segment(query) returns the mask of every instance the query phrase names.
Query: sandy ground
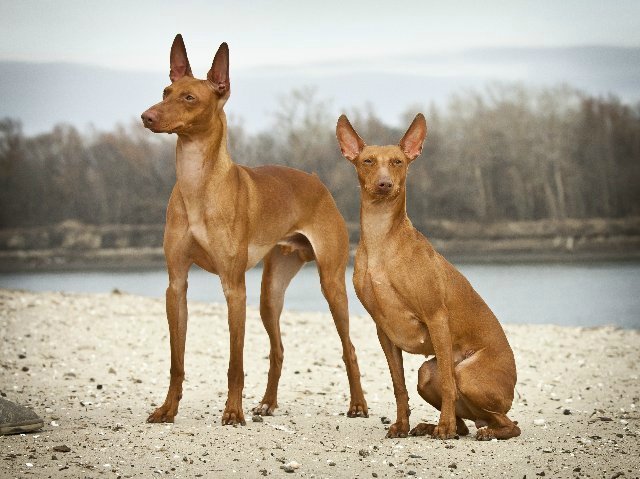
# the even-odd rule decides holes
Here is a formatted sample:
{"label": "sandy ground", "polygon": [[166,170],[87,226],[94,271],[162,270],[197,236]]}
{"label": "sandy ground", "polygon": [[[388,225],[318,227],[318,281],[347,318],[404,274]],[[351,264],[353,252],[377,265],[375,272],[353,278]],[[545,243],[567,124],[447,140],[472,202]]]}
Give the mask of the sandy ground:
{"label": "sandy ground", "polygon": [[[352,317],[352,338],[357,350],[371,417],[347,419],[348,389],[338,338],[329,314],[285,312],[282,319],[285,357],[277,414],[254,423],[248,411],[261,397],[266,383],[268,342],[256,310],[248,310],[245,356],[246,374],[244,408],[248,421],[245,427],[222,427],[219,422],[226,394],[226,367],[228,359],[228,336],[224,306],[191,303],[186,360],[187,376],[180,412],[174,425],[146,424],[147,414],[163,400],[168,383],[169,349],[163,301],[120,294],[100,295],[37,294],[0,290],[0,391],[9,399],[34,408],[45,420],[45,429],[35,434],[0,437],[0,477],[293,477],[430,477],[568,477],[627,478],[640,476],[640,332],[608,328],[588,329],[547,326],[506,326],[506,331],[515,352],[519,376],[511,417],[519,421],[523,436],[507,441],[477,442],[474,438],[475,429],[470,422],[471,435],[457,440],[441,441],[428,438],[385,439],[384,416],[395,417],[395,406],[389,373],[370,318]],[[421,400],[415,389],[417,371],[423,358],[404,355],[413,425],[421,420],[437,421],[437,412]],[[280,467],[293,460],[301,466],[289,474]],[[68,446],[69,452],[54,452],[55,446]]]}

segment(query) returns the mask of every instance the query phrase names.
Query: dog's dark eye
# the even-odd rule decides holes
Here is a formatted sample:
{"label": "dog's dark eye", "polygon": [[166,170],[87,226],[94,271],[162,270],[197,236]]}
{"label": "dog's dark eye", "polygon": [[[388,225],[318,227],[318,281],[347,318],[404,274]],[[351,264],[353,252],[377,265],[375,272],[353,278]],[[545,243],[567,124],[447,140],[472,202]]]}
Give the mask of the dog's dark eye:
{"label": "dog's dark eye", "polygon": [[185,96],[185,98],[187,101],[191,101],[195,100],[195,97],[193,95],[189,94]]}
{"label": "dog's dark eye", "polygon": [[373,164],[373,160],[368,158],[364,160],[363,163],[369,165]]}
{"label": "dog's dark eye", "polygon": [[398,159],[395,159],[391,162],[395,165],[398,166],[402,164],[402,160]]}

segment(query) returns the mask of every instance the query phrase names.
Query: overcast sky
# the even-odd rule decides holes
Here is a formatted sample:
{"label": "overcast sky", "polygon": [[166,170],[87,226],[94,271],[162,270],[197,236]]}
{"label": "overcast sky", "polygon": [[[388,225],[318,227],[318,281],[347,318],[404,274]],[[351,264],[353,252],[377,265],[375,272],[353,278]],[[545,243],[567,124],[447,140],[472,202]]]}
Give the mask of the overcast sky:
{"label": "overcast sky", "polygon": [[233,66],[237,69],[266,65],[289,65],[389,58],[399,54],[406,55],[453,51],[477,47],[560,46],[595,45],[640,46],[640,1],[628,0],[602,1],[589,0],[487,1],[365,1],[327,0],[308,2],[299,0],[265,1],[220,0],[214,1],[172,1],[0,0],[0,60],[50,62],[65,61],[136,70],[166,70],[169,45],[178,31],[184,35],[196,77],[203,75],[219,42],[228,41],[233,52]]}
{"label": "overcast sky", "polygon": [[[183,33],[195,77],[204,78],[219,44],[224,41],[230,44],[233,94],[226,111],[250,131],[268,130],[282,98],[288,97],[294,89],[315,87],[318,99],[329,102],[333,115],[369,104],[386,122],[401,122],[407,107],[434,103],[443,106],[454,95],[469,89],[477,91],[494,82],[522,83],[530,87],[552,87],[565,83],[597,97],[612,94],[631,104],[640,101],[640,0],[502,0],[465,1],[399,0],[327,0],[311,1],[173,0],[0,0],[0,116],[19,119],[28,133],[44,132],[59,122],[110,129],[116,122],[128,122],[161,98],[161,91],[168,81],[168,60],[170,45],[176,33]],[[6,61],[30,62],[15,66]]]}

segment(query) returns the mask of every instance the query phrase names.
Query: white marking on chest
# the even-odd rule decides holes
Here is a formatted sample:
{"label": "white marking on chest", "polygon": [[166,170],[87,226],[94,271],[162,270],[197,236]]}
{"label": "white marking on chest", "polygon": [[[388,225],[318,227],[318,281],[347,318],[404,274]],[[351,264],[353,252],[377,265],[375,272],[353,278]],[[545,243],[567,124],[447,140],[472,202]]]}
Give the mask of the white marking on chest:
{"label": "white marking on chest", "polygon": [[367,273],[372,283],[379,285],[383,285],[388,286],[389,282],[387,276],[385,272],[382,268],[378,267],[368,268]]}
{"label": "white marking on chest", "polygon": [[201,244],[206,241],[206,230],[203,235],[205,229],[203,221],[205,211],[203,202],[205,177],[204,172],[204,159],[203,146],[196,142],[181,142],[178,153],[178,160],[176,166],[176,171],[178,184],[185,206],[191,230],[194,236]]}
{"label": "white marking on chest", "polygon": [[254,267],[270,250],[274,246],[270,245],[260,245],[248,244],[248,251],[247,270]]}
{"label": "white marking on chest", "polygon": [[206,227],[204,223],[200,221],[189,224],[189,229],[192,235],[195,240],[201,247],[207,251],[209,250],[209,243],[207,231]]}

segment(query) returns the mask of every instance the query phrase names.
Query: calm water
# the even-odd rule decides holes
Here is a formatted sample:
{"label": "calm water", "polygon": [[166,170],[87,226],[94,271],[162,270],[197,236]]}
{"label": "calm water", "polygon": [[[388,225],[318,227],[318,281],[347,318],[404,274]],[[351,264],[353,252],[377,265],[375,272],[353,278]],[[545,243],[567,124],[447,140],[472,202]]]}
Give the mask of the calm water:
{"label": "calm water", "polygon": [[[574,325],[582,326],[615,325],[627,328],[640,328],[640,263],[591,263],[583,264],[470,265],[457,265],[503,323],[516,323]],[[167,282],[165,270],[132,272],[73,272],[0,274],[0,287],[36,291],[109,292],[115,288],[128,293],[158,297],[163,297]],[[329,311],[320,289],[318,275],[314,266],[304,268],[292,281],[285,298],[285,308],[312,311]],[[218,277],[194,268],[190,274],[188,296],[189,300],[225,302]],[[259,305],[261,270],[257,268],[247,272],[247,291],[248,303],[255,306]],[[355,295],[351,281],[352,270],[348,270],[347,276],[351,313],[366,313]]]}

